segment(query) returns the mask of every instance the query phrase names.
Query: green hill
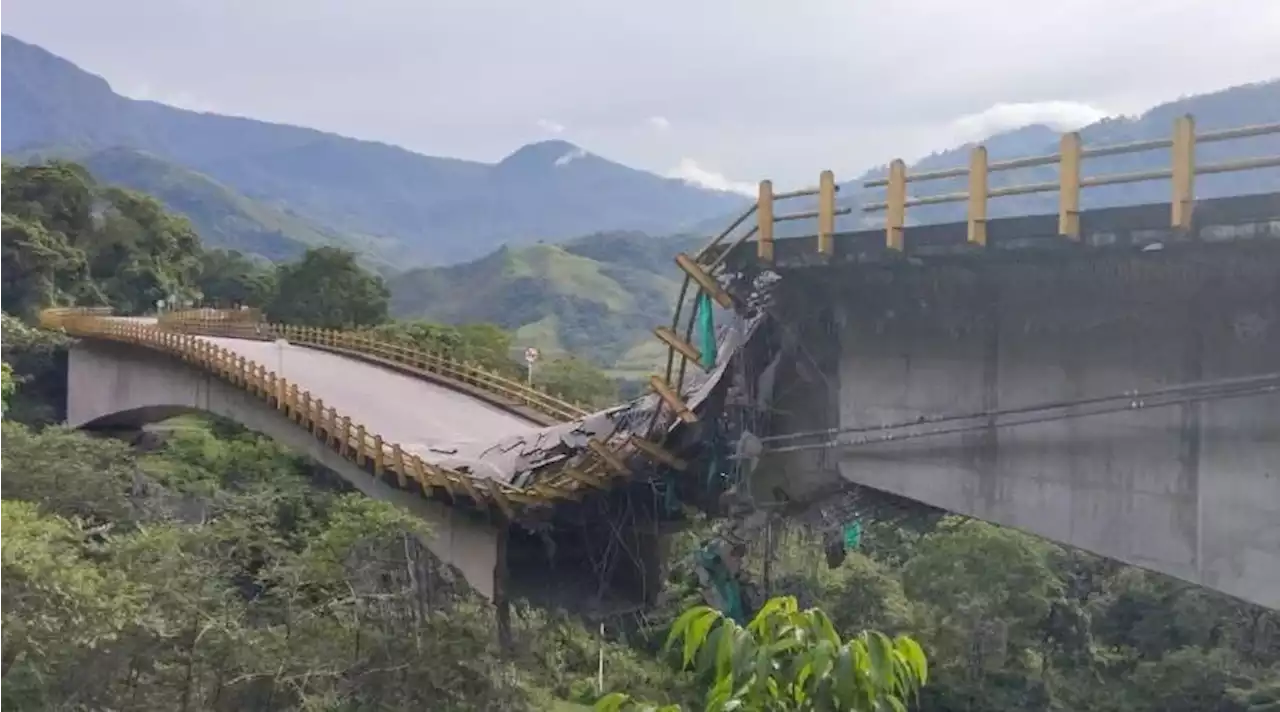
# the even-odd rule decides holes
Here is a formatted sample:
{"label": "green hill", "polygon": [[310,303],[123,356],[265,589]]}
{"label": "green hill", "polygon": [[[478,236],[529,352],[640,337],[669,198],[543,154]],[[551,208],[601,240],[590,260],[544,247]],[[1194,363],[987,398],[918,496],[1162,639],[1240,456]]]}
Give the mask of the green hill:
{"label": "green hill", "polygon": [[360,240],[336,233],[297,216],[245,196],[205,175],[140,151],[124,148],[113,148],[84,155],[80,160],[98,180],[134,189],[155,196],[171,210],[187,217],[197,229],[206,246],[233,249],[249,254],[256,254],[274,261],[297,259],[308,247],[326,245],[346,247],[367,255],[381,254],[384,246],[371,239]]}
{"label": "green hill", "polygon": [[591,235],[560,245],[542,244],[519,248],[505,247],[477,261],[448,267],[415,269],[390,279],[393,316],[456,323],[488,321],[516,332],[518,347],[536,346],[549,356],[568,352],[623,371],[622,376],[650,370],[657,359],[643,349],[653,327],[669,318],[681,277],[673,261],[674,255],[699,243],[691,238],[654,238],[638,233],[616,232]]}
{"label": "green hill", "polygon": [[377,257],[385,251],[385,246],[375,239],[359,239],[340,234],[262,202],[256,201],[205,175],[139,150],[119,147],[96,151],[67,149],[22,152],[12,158],[25,163],[36,163],[52,158],[71,160],[84,166],[99,181],[139,191],[157,198],[170,210],[191,220],[206,247],[229,249],[275,261],[298,259],[309,246],[331,245],[352,249],[366,256],[372,267],[386,267],[391,263]]}

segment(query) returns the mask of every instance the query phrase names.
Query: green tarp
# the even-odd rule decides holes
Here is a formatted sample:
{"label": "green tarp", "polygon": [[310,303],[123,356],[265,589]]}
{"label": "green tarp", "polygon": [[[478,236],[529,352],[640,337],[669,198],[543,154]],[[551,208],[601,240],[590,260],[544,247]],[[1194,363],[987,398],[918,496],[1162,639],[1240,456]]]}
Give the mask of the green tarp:
{"label": "green tarp", "polygon": [[710,295],[704,291],[699,293],[697,301],[697,311],[699,342],[702,366],[707,369],[715,368],[717,347],[714,323],[713,305]]}

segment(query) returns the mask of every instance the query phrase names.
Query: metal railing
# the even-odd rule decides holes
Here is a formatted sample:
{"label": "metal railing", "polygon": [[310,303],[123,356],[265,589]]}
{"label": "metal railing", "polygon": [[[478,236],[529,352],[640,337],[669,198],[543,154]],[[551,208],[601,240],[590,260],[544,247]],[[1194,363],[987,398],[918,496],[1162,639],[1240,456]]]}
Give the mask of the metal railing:
{"label": "metal railing", "polygon": [[[1171,137],[1111,145],[1084,147],[1078,132],[1063,134],[1058,154],[1026,157],[990,163],[985,146],[972,148],[969,166],[909,174],[904,160],[897,159],[890,164],[888,177],[864,182],[864,188],[886,188],[886,200],[863,206],[865,212],[885,211],[886,248],[903,251],[907,207],[966,202],[967,243],[983,247],[987,240],[988,201],[993,198],[1051,192],[1059,192],[1059,234],[1067,239],[1080,240],[1080,198],[1083,188],[1161,180],[1171,180],[1171,228],[1188,231],[1192,225],[1196,176],[1251,170],[1280,166],[1280,155],[1257,157],[1199,165],[1194,160],[1197,145],[1280,133],[1280,124],[1255,125],[1196,134],[1194,118],[1188,115],[1177,118]],[[1136,153],[1162,149],[1171,149],[1170,167],[1152,170],[1082,177],[1082,165],[1085,159]],[[991,173],[1049,165],[1058,165],[1059,180],[991,188],[988,183]],[[908,198],[907,184],[967,177],[967,191]]]}
{"label": "metal railing", "polygon": [[472,392],[501,407],[525,408],[537,415],[534,419],[544,425],[575,420],[590,414],[588,408],[482,366],[439,353],[427,351],[376,338],[362,332],[265,323],[256,310],[197,309],[163,314],[157,321],[162,329],[190,334],[256,340],[283,339],[292,343],[316,347],[364,360],[392,365],[414,374],[456,389]]}

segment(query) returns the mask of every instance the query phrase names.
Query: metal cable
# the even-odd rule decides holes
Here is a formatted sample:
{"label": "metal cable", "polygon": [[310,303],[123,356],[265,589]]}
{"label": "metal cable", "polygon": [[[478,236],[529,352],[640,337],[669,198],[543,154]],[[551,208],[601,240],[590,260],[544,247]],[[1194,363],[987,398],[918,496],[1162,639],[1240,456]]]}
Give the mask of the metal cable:
{"label": "metal cable", "polygon": [[[817,443],[784,446],[765,449],[767,453],[781,453],[819,449],[848,448],[936,436],[947,435],[984,430],[1050,422],[1084,417],[1171,406],[1203,401],[1257,396],[1280,391],[1280,377],[1260,385],[1239,386],[1186,394],[1175,394],[1167,400],[1152,402],[1142,399],[1131,399],[1129,403],[1104,407],[1083,412],[1070,412],[1028,417],[1011,422],[981,423],[945,427],[922,431],[897,434],[895,430],[903,430],[919,425],[915,423],[902,425],[889,432],[876,428],[879,433],[873,436],[847,440],[836,438]],[[1051,410],[1059,410],[1070,406],[1060,406]],[[947,420],[956,420],[948,416]]]}
{"label": "metal cable", "polygon": [[1033,405],[936,416],[921,416],[912,420],[873,426],[857,426],[791,433],[761,438],[761,442],[766,444],[818,437],[828,437],[845,434],[881,432],[944,422],[982,418],[993,418],[1007,415],[1024,414],[1047,410],[1069,408],[1100,404],[1118,400],[1143,401],[1165,396],[1210,389],[1263,385],[1280,382],[1280,372],[1266,374],[1195,382],[1143,391],[1131,390],[1112,395],[1042,403]]}

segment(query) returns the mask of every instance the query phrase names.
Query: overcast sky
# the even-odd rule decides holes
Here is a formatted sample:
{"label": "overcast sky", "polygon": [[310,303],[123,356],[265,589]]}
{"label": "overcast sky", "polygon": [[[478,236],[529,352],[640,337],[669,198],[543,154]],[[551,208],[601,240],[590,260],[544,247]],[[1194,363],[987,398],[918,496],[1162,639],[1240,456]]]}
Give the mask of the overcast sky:
{"label": "overcast sky", "polygon": [[607,0],[5,0],[2,30],[51,50],[108,79],[118,92],[189,108],[310,126],[360,138],[385,141],[427,154],[495,161],[527,142],[560,137],[628,165],[739,188],[767,176],[784,185],[812,182],[821,169],[832,168],[841,180],[894,157],[911,158],[1004,128],[1036,121],[1073,127],[1108,114],[1133,113],[1172,98],[1280,76],[1280,0],[649,0],[624,4]]}

